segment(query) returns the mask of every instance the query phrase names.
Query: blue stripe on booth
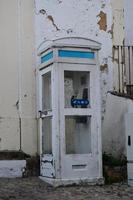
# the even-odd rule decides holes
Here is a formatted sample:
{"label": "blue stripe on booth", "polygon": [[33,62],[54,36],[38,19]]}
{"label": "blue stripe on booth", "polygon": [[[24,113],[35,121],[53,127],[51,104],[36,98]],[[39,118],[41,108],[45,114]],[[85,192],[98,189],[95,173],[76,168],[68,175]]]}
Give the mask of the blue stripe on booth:
{"label": "blue stripe on booth", "polygon": [[60,50],[58,51],[58,55],[59,57],[63,57],[78,58],[93,59],[95,58],[95,53],[93,52],[89,52],[75,51],[64,50]]}
{"label": "blue stripe on booth", "polygon": [[53,52],[51,52],[41,57],[41,63],[43,63],[53,58]]}

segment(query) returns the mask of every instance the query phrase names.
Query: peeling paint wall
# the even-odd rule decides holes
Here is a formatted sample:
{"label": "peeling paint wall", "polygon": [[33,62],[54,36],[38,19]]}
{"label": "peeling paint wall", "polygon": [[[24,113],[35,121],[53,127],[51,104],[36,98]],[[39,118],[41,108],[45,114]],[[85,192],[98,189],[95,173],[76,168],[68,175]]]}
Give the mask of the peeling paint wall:
{"label": "peeling paint wall", "polygon": [[[112,4],[113,18],[112,29],[110,31],[111,35],[112,33],[112,37],[113,45],[116,46],[122,46],[124,44],[125,38],[124,21],[124,0],[112,0]],[[113,88],[116,92],[117,91],[119,90],[118,75],[118,60],[116,59],[118,56],[118,50],[114,48],[112,49],[113,53],[112,51],[113,70]]]}
{"label": "peeling paint wall", "polygon": [[98,23],[100,30],[106,31],[107,29],[107,14],[102,11],[100,11],[99,15],[96,16],[100,18],[98,22]]}
{"label": "peeling paint wall", "polygon": [[111,29],[113,41],[113,45],[123,45],[125,36],[124,29],[124,10],[123,12],[124,8],[124,0],[112,0],[113,17],[112,29],[112,31]]}
{"label": "peeling paint wall", "polygon": [[[35,8],[36,10],[36,47],[38,48],[44,40],[48,40],[68,36],[75,36],[84,37],[95,40],[101,43],[102,47],[99,54],[99,62],[101,73],[101,83],[102,105],[102,111],[103,127],[104,125],[104,118],[106,111],[107,91],[113,90],[114,82],[114,72],[112,56],[112,48],[115,41],[119,44],[123,43],[123,35],[120,37],[117,36],[119,35],[116,23],[120,26],[120,32],[122,28],[123,30],[121,15],[121,5],[120,1],[108,0],[63,0],[57,1],[59,0],[36,0]],[[119,7],[120,5],[120,22],[117,21],[117,17],[119,16]]]}
{"label": "peeling paint wall", "polygon": [[34,5],[32,0],[11,0],[13,1],[5,0],[0,0],[0,24],[1,28],[0,35],[0,66],[1,70],[0,77],[0,150],[22,150],[27,153],[31,154],[35,154],[37,150],[37,130],[36,123],[35,88],[35,49],[34,45],[35,41],[34,34],[34,12],[33,14]]}
{"label": "peeling paint wall", "polygon": [[60,1],[56,0],[52,1],[42,0],[38,0],[40,1],[36,1],[36,26],[37,34],[36,32],[37,40],[37,47],[40,45],[42,41],[49,39],[57,38],[67,36],[77,36],[90,38],[94,40],[98,41],[102,43],[102,49],[100,53],[100,64],[107,64],[107,62],[111,62],[110,56],[112,52],[112,39],[110,33],[107,31],[110,31],[112,26],[112,10],[111,1],[105,0],[100,0],[102,1],[96,0],[79,0],[77,4],[77,0]]}

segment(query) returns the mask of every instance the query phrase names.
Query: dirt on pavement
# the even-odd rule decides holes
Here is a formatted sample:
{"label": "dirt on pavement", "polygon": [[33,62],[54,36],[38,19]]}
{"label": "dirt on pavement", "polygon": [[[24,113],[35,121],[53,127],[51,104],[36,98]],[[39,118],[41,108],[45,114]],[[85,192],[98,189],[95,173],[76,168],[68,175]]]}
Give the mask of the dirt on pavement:
{"label": "dirt on pavement", "polygon": [[129,187],[125,184],[118,184],[99,186],[74,186],[64,187],[54,188],[36,177],[32,178],[25,178],[9,179],[5,179],[1,178],[0,181],[0,200],[133,200],[133,188]]}

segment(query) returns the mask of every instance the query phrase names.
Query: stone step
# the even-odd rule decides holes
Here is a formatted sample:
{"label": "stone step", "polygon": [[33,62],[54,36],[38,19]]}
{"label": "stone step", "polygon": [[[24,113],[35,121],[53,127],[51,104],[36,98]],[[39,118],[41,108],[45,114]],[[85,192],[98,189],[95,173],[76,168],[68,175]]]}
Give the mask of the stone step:
{"label": "stone step", "polygon": [[0,160],[0,177],[3,178],[12,178],[23,177],[23,174],[26,168],[26,160]]}

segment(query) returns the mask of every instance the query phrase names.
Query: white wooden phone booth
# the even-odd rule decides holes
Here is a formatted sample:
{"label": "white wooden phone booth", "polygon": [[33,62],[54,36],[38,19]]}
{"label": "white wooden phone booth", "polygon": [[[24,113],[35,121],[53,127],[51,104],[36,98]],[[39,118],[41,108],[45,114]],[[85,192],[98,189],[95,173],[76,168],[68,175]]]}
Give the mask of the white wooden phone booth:
{"label": "white wooden phone booth", "polygon": [[74,184],[72,183],[78,184],[83,182],[87,182],[93,184],[102,182],[102,168],[101,135],[101,131],[100,88],[98,56],[98,52],[100,48],[100,44],[94,41],[84,38],[70,37],[68,38],[62,38],[51,41],[44,42],[40,48],[39,53],[40,58],[39,73],[39,115],[40,143],[41,159],[40,157],[41,165],[41,173],[40,177],[45,181],[56,186],[61,185]]}

